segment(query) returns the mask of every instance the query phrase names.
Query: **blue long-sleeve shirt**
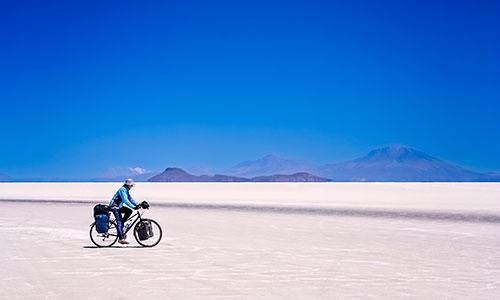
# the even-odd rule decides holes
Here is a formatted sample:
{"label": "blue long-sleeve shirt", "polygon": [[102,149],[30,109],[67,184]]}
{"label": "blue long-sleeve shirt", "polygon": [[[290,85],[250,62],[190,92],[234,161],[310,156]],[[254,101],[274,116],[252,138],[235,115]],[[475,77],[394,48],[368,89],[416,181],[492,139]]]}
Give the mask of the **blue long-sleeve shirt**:
{"label": "blue long-sleeve shirt", "polygon": [[[118,206],[118,208],[124,207],[122,206],[125,205],[130,208],[134,208],[138,205],[135,201],[131,196],[128,189],[124,186],[122,186],[115,194],[111,200],[109,204],[109,206]],[[120,203],[115,203],[120,199],[122,200],[120,201],[118,202]]]}

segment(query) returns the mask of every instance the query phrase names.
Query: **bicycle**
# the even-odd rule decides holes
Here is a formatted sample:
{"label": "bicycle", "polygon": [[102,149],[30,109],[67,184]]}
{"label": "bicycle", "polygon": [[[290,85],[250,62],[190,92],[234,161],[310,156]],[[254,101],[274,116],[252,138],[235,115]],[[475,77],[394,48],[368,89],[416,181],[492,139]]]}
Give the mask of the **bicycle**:
{"label": "bicycle", "polygon": [[[137,207],[137,211],[124,223],[122,228],[124,236],[133,228],[134,228],[133,234],[137,242],[144,247],[154,247],[159,243],[162,237],[162,230],[160,225],[155,220],[143,218],[144,210],[149,208],[149,204],[146,208],[142,203]],[[91,241],[98,247],[111,247],[116,243],[118,239],[117,224],[115,219],[111,218],[108,223],[110,229],[105,233],[98,233],[96,229],[95,220],[90,226],[90,232],[89,232]],[[145,234],[144,228],[148,228]]]}

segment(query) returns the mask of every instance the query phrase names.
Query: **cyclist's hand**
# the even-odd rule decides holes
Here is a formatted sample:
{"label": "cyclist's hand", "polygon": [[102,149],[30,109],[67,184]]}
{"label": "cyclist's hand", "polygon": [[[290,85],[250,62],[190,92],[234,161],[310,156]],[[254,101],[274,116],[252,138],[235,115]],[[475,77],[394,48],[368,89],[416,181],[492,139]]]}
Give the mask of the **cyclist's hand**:
{"label": "cyclist's hand", "polygon": [[142,201],[144,202],[141,202],[140,206],[144,209],[149,209],[150,206],[148,202],[146,201]]}
{"label": "cyclist's hand", "polygon": [[141,207],[140,204],[136,206],[135,205],[134,209],[137,210]]}

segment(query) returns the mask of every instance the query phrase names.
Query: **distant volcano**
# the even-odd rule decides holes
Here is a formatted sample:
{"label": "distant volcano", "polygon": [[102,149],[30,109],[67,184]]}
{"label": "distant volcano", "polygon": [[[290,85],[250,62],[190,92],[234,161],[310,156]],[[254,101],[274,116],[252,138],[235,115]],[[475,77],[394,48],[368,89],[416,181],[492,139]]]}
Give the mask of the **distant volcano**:
{"label": "distant volcano", "polygon": [[425,153],[409,147],[398,145],[394,145],[373,150],[363,157],[348,161],[334,164],[326,165],[315,170],[317,174],[330,178],[334,181],[404,181],[429,182],[438,181],[445,182],[454,181],[458,182],[471,181],[488,181],[490,176],[472,171],[449,163],[431,156]]}

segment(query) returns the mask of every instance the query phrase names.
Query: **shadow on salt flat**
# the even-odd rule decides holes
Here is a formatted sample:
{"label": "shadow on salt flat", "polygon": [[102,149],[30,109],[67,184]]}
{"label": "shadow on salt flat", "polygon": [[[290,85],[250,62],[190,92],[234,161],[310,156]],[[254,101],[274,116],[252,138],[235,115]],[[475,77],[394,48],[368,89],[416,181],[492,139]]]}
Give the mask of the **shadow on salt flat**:
{"label": "shadow on salt flat", "polygon": [[81,248],[90,249],[98,249],[115,248],[136,248],[134,249],[141,248],[148,248],[141,246],[134,245],[130,246],[117,246],[105,247],[89,246],[84,246]]}
{"label": "shadow on salt flat", "polygon": [[[474,223],[483,223],[500,224],[500,214],[473,213],[438,211],[411,210],[389,209],[383,209],[327,207],[286,206],[272,205],[262,205],[254,204],[250,205],[234,204],[206,204],[200,203],[165,202],[152,204],[156,207],[204,210],[233,211],[263,213],[288,214],[355,217],[395,219],[401,219],[429,221],[461,222]],[[80,205],[84,204],[99,203],[94,201],[70,200],[42,200],[2,199],[0,202],[9,203],[7,202],[34,204],[67,204]]]}
{"label": "shadow on salt flat", "polygon": [[494,214],[467,213],[435,211],[401,210],[392,210],[353,208],[339,208],[287,206],[270,206],[248,205],[202,204],[178,203],[160,203],[154,206],[174,208],[210,210],[220,210],[267,213],[290,214],[312,215],[333,216],[361,217],[376,218],[399,219],[422,220],[429,220],[455,222],[484,223],[496,223],[500,224],[500,215]]}

